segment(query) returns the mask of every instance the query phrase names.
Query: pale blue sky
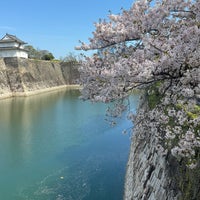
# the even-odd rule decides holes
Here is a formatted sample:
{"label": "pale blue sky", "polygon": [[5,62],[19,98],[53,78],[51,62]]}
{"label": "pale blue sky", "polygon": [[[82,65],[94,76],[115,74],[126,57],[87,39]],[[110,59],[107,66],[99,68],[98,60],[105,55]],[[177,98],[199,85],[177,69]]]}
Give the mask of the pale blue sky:
{"label": "pale blue sky", "polygon": [[99,18],[106,18],[110,9],[115,14],[119,13],[122,7],[126,9],[131,7],[133,0],[55,0],[29,0],[5,0],[1,2],[0,23],[0,39],[7,33],[15,35],[24,41],[36,48],[48,50],[57,58],[64,57],[70,52],[79,53],[74,50],[75,46],[79,45],[78,41],[80,40],[86,42],[88,38],[92,36],[92,31],[94,31],[94,22],[98,21]]}

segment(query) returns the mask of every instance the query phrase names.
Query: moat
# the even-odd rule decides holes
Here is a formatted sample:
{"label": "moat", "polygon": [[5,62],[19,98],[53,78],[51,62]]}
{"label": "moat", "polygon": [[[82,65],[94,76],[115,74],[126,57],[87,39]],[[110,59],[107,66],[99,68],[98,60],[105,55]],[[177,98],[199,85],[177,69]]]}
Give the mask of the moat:
{"label": "moat", "polygon": [[[77,200],[120,200],[123,198],[124,180],[130,145],[130,134],[123,135],[121,131],[133,125],[125,117],[117,120],[117,124],[112,128],[105,120],[105,114],[107,105],[100,103],[94,104],[82,101],[78,98],[80,94],[78,90],[61,90],[54,92],[34,96],[5,99],[0,101],[0,172],[1,176],[0,183],[0,198],[6,200]],[[138,96],[131,96],[131,109],[135,111],[138,100]]]}

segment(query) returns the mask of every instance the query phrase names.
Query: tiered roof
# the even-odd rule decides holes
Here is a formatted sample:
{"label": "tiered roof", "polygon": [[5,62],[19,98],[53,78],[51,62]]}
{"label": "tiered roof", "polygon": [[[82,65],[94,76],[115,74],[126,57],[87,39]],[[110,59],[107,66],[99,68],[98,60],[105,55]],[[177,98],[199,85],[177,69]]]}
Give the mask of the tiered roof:
{"label": "tiered roof", "polygon": [[21,40],[14,35],[13,35],[6,33],[6,35],[0,40],[0,44],[1,43],[16,42],[20,44],[27,44],[27,43]]}

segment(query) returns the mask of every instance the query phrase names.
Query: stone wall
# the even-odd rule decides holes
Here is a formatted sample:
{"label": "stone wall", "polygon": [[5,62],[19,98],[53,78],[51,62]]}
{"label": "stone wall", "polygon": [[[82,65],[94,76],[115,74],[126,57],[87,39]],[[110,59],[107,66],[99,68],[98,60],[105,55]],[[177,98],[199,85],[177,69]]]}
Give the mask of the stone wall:
{"label": "stone wall", "polygon": [[200,200],[200,151],[198,157],[199,158],[197,166],[195,169],[189,169],[186,164],[183,158],[179,160],[172,156],[170,152],[162,153],[159,150],[158,145],[159,147],[158,140],[154,133],[150,132],[143,137],[136,133],[132,136],[132,140],[127,168],[126,175],[124,194],[124,200]]}
{"label": "stone wall", "polygon": [[31,59],[15,58],[0,58],[0,98],[4,98],[14,96],[25,95],[29,95],[50,90],[58,88],[77,83],[77,81],[79,74],[76,66],[69,65],[64,63],[48,61],[35,60]]}
{"label": "stone wall", "polygon": [[62,62],[60,63],[63,76],[66,82],[66,84],[70,84],[69,85],[73,84],[77,84],[77,82],[79,79],[78,65],[72,62]]}
{"label": "stone wall", "polygon": [[155,137],[150,133],[148,137],[142,139],[137,137],[137,135],[133,135],[132,141],[128,164],[127,167],[126,179],[125,188],[124,200],[161,200],[159,199],[166,200],[177,200],[180,195],[180,192],[175,185],[169,175],[169,165],[167,161],[166,156],[160,155],[156,148],[157,144]]}
{"label": "stone wall", "polygon": [[0,97],[7,97],[12,96],[11,86],[10,85],[10,81],[8,77],[8,72],[7,68],[3,59],[0,59]]}

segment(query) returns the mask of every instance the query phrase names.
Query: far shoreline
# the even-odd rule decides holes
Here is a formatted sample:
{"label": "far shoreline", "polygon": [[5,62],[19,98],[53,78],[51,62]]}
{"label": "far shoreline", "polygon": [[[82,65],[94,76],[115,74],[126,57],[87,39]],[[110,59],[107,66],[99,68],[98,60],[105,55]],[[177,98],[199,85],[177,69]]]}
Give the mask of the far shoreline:
{"label": "far shoreline", "polygon": [[37,95],[44,93],[52,92],[64,89],[79,89],[79,91],[82,87],[80,85],[76,84],[71,84],[73,85],[62,85],[48,88],[40,89],[32,91],[19,92],[15,92],[4,94],[0,95],[0,100],[16,97],[27,97]]}

